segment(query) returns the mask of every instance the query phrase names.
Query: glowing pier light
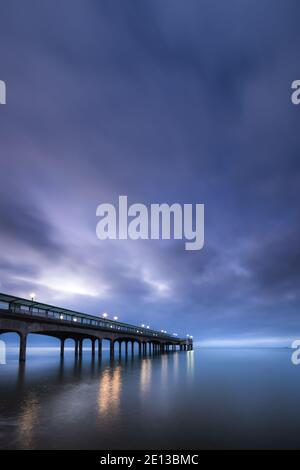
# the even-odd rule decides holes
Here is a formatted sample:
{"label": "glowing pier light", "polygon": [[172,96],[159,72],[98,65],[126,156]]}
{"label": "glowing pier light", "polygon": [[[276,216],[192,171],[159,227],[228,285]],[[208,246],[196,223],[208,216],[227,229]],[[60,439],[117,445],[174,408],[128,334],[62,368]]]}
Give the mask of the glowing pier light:
{"label": "glowing pier light", "polygon": [[113,319],[115,321],[119,320],[118,319],[118,316],[114,316]]}
{"label": "glowing pier light", "polygon": [[108,316],[108,314],[107,313],[103,313],[102,316],[103,318],[107,318]]}
{"label": "glowing pier light", "polygon": [[34,301],[35,297],[36,299],[36,295],[33,291],[30,295],[31,300]]}

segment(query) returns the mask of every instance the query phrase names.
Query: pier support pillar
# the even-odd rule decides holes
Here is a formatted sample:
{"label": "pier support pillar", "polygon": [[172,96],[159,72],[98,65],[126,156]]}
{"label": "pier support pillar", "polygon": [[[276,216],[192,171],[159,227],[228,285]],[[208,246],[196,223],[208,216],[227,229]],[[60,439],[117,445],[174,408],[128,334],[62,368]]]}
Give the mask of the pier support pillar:
{"label": "pier support pillar", "polygon": [[78,355],[79,341],[78,339],[75,339],[75,357],[79,356]]}
{"label": "pier support pillar", "polygon": [[95,339],[90,340],[92,341],[92,352],[91,350],[92,354],[92,358],[96,357],[95,356]]}
{"label": "pier support pillar", "polygon": [[27,335],[25,334],[20,334],[20,344],[19,357],[19,361],[21,362],[25,362],[26,360],[26,353]]}
{"label": "pier support pillar", "polygon": [[125,344],[125,355],[127,358],[128,354],[128,342],[126,339]]}
{"label": "pier support pillar", "polygon": [[113,358],[114,356],[114,341],[112,340],[110,340],[110,357]]}
{"label": "pier support pillar", "polygon": [[63,359],[64,355],[64,351],[65,339],[61,339],[60,351],[60,355]]}
{"label": "pier support pillar", "polygon": [[79,356],[82,357],[83,349],[83,339],[79,339],[78,341],[79,347]]}
{"label": "pier support pillar", "polygon": [[142,353],[142,345],[140,341],[138,344],[138,352],[140,356]]}
{"label": "pier support pillar", "polygon": [[98,358],[101,359],[102,355],[102,340],[100,339],[98,339]]}

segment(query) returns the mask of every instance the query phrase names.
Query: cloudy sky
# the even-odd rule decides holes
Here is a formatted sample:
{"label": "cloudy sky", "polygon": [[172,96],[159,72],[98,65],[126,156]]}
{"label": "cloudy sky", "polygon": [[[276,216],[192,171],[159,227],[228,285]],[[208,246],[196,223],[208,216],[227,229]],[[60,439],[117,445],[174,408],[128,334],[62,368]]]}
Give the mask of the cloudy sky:
{"label": "cloudy sky", "polygon": [[[0,57],[0,78],[7,83],[7,106],[0,106],[0,291],[26,297],[35,290],[38,300],[95,314],[107,311],[128,322],[149,324],[154,328],[193,334],[195,339],[210,344],[214,342],[279,343],[299,336],[300,227],[299,206],[300,169],[299,144],[300,107],[291,104],[291,82],[299,78],[300,8],[298,0],[130,0],[65,0],[56,5],[51,0],[1,0]],[[181,241],[99,241],[96,237],[96,207],[103,202],[116,203],[120,194],[128,195],[129,203],[205,203],[205,247],[200,252],[186,252]]]}

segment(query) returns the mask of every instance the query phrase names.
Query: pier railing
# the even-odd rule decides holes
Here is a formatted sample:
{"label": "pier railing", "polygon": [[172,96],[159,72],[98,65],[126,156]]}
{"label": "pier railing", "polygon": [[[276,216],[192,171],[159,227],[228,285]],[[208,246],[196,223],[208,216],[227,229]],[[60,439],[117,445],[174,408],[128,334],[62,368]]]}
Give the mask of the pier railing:
{"label": "pier railing", "polygon": [[92,327],[98,329],[116,332],[120,332],[160,339],[181,341],[188,340],[180,338],[176,335],[172,335],[161,331],[154,330],[150,328],[141,327],[117,321],[99,317],[49,305],[36,302],[0,293],[0,310],[4,310],[16,314],[23,315],[27,315],[49,319],[53,319],[63,323],[66,322],[73,325]]}

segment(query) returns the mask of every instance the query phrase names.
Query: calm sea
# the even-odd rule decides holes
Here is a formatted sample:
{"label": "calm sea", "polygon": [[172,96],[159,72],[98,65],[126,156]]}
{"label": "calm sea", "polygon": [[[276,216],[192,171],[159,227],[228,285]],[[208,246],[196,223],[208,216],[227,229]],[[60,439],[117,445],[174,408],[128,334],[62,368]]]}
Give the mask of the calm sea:
{"label": "calm sea", "polygon": [[0,448],[8,449],[189,449],[240,448],[300,448],[300,368],[291,364],[291,351],[283,349],[199,349],[191,352],[172,352],[152,357],[116,358],[112,364],[106,351],[100,363],[97,358],[92,363],[89,351],[84,352],[82,361],[75,361],[73,353],[67,351],[63,364],[60,360],[58,351],[37,350],[29,352],[26,366],[20,367],[16,355],[8,355],[8,364],[0,367]]}

